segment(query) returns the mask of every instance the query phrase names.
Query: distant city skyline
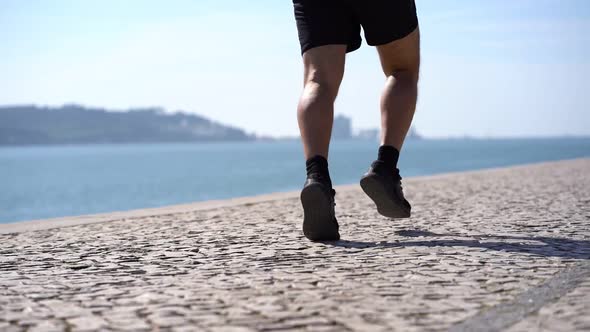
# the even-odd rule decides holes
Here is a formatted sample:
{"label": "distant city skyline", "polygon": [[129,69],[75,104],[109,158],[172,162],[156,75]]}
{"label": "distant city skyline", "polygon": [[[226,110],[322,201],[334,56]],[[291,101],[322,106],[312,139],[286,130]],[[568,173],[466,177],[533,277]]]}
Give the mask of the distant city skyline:
{"label": "distant city skyline", "polygon": [[[19,1],[6,0],[0,12],[0,105],[31,104],[55,106],[71,103],[114,109],[154,107],[191,112],[261,135],[294,136],[298,134],[295,109],[301,86],[301,62],[291,2],[263,0],[251,4],[238,1],[143,0],[87,2],[57,0]],[[487,1],[451,0],[447,1],[417,0],[422,37],[423,60],[419,101],[414,124],[425,137],[502,137],[590,135],[590,103],[587,94],[590,69],[590,2],[579,0],[560,2],[552,0]],[[365,45],[347,58],[347,71],[336,106],[336,113],[352,118],[354,130],[379,127],[378,97],[383,79],[374,50]]]}

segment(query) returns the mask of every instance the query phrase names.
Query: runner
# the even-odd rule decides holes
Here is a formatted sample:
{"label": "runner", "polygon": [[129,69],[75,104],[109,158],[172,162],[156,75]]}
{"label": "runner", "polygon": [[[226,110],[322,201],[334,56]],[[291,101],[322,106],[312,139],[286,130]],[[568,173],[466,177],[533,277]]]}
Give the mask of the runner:
{"label": "runner", "polygon": [[414,0],[293,0],[294,9],[304,66],[304,89],[298,105],[298,120],[306,162],[307,178],[300,196],[304,211],[303,231],[306,237],[313,241],[334,241],[340,239],[338,223],[335,214],[334,191],[332,187],[327,161],[334,113],[334,104],[344,72],[346,54],[361,47],[361,26],[368,44],[376,47],[386,79],[381,98],[381,145],[378,151],[378,156],[360,182],[362,189],[375,203],[380,214],[390,218],[406,218],[410,216],[411,206],[404,196],[397,162],[406,135],[410,127],[416,106],[420,59],[420,36]]}

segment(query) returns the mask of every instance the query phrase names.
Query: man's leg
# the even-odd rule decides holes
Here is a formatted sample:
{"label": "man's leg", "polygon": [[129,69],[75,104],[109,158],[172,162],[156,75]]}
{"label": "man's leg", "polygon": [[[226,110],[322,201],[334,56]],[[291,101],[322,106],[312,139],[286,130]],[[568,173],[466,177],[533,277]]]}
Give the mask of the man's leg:
{"label": "man's leg", "polygon": [[346,51],[347,45],[329,45],[312,48],[303,54],[304,68],[304,87],[298,108],[298,120],[306,159],[307,179],[301,194],[301,200],[304,212],[303,228],[304,236],[313,241],[334,241],[340,238],[339,229],[334,210],[334,193],[329,174],[327,160],[333,120],[333,107],[343,75]]}
{"label": "man's leg", "polygon": [[381,99],[381,121],[382,132],[378,158],[361,180],[361,187],[375,203],[380,214],[390,218],[406,218],[411,216],[411,204],[405,199],[401,185],[401,179],[397,166],[400,151],[412,121],[416,105],[420,58],[419,43],[419,31],[417,27],[413,32],[401,39],[383,45],[377,46],[383,70],[386,76],[386,83]]}
{"label": "man's leg", "polygon": [[420,58],[420,39],[419,30],[418,28],[403,38],[384,45],[377,46],[382,68],[386,77],[386,83],[381,98],[381,126],[382,130],[381,145],[392,146],[399,152],[401,149],[412,121],[415,110],[417,98],[417,85],[419,76]]}
{"label": "man's leg", "polygon": [[333,121],[334,104],[344,72],[346,45],[327,45],[310,49],[303,54],[304,70],[304,88],[298,106],[298,121],[306,160],[319,155],[327,159]]}

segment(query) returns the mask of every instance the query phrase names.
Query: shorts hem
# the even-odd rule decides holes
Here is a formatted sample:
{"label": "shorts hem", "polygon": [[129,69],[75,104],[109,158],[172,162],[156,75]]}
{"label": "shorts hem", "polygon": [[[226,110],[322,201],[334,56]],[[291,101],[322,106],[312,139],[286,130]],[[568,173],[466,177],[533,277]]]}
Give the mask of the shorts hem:
{"label": "shorts hem", "polygon": [[301,55],[302,55],[309,50],[315,48],[323,46],[332,45],[343,45],[347,46],[346,53],[349,53],[357,50],[361,47],[362,41],[358,41],[360,42],[351,43],[353,44],[346,42],[322,42],[306,45],[305,46],[301,48]]}
{"label": "shorts hem", "polygon": [[393,35],[388,38],[381,40],[375,41],[371,41],[367,40],[367,44],[371,46],[379,46],[383,45],[402,39],[406,37],[416,30],[419,26],[418,21],[416,21],[408,27],[408,29]]}

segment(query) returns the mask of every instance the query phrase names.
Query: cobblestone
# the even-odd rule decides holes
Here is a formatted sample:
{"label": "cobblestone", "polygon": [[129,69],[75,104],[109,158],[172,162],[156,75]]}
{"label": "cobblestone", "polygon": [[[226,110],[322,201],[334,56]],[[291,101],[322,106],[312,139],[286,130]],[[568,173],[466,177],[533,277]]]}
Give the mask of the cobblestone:
{"label": "cobblestone", "polygon": [[[371,201],[356,187],[340,187],[336,198],[342,241],[328,243],[310,243],[301,233],[302,210],[296,193],[278,200],[216,206],[210,209],[152,215],[130,216],[113,221],[56,228],[0,234],[0,331],[135,330],[208,331],[428,331],[445,330],[489,308],[512,301],[520,294],[553,278],[558,272],[590,260],[590,159],[583,159],[521,167],[409,179],[403,184],[414,207],[413,217],[406,220],[388,220],[377,214]],[[550,330],[590,330],[590,280],[584,280],[575,289],[511,326],[511,331]]]}

